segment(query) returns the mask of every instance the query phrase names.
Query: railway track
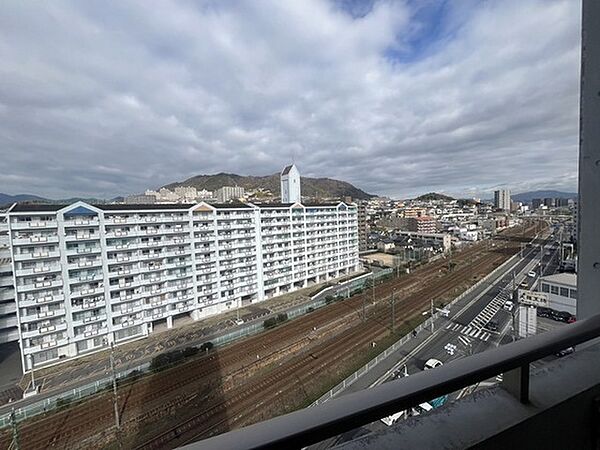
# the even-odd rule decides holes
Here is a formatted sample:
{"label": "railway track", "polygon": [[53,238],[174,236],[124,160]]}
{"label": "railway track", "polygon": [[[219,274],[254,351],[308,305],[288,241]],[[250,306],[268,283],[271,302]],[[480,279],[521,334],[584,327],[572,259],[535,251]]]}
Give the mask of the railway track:
{"label": "railway track", "polygon": [[[289,391],[297,390],[297,382],[307,382],[325,367],[339,364],[355,354],[356,348],[377,340],[387,333],[384,327],[373,326],[374,322],[379,325],[388,322],[389,311],[382,310],[362,324],[349,330],[327,341],[309,354],[297,357],[262,379],[252,383],[242,385],[224,399],[198,414],[135,448],[147,450],[164,448],[173,444],[180,445],[224,431],[236,423],[243,422],[245,418],[256,416],[256,412],[266,405],[276,404],[276,398],[285,396]],[[415,294],[401,303],[399,310],[400,317],[419,313],[423,306],[425,296],[441,294],[451,288],[447,286]],[[468,268],[474,271],[484,270],[499,263],[504,257],[497,256],[492,260],[481,261],[476,265]],[[451,283],[461,280],[464,274],[456,272],[447,282]],[[183,440],[182,438],[193,429],[193,436]],[[295,383],[288,382],[294,374]],[[340,342],[345,343],[340,350]],[[258,391],[260,400],[256,399]]]}
{"label": "railway track", "polygon": [[[370,294],[366,293],[321,309],[278,328],[224,348],[218,354],[202,358],[151,377],[153,391],[149,391],[143,380],[128,387],[122,400],[121,411],[124,422],[135,421],[137,417],[159,416],[161,411],[183,402],[189,397],[189,393],[215,375],[233,374],[257,362],[253,359],[258,352],[270,349],[270,354],[285,353],[286,349],[305,337],[297,338],[316,327],[325,327],[335,319],[351,322],[350,316],[357,320],[363,301]],[[392,291],[398,291],[406,295],[397,305],[397,323],[422,309],[425,297],[438,296],[468,279],[469,274],[498,264],[508,256],[482,252],[481,246],[476,245],[455,254],[453,260],[457,265],[453,273],[442,275],[444,283],[435,283],[448,261],[437,261],[417,269],[412,274],[375,287],[375,296],[380,299],[390,295]],[[23,448],[61,448],[78,445],[86,434],[94,434],[94,430],[110,427],[113,420],[112,404],[109,396],[101,395],[82,404],[22,425],[20,432],[23,442]],[[327,364],[334,364],[356,349],[354,344],[384,333],[387,322],[385,308],[374,306],[374,312],[367,322],[352,326],[346,331],[328,340],[326,348],[336,347],[337,356],[333,359],[324,354],[319,356],[320,362],[328,360]],[[286,374],[295,373],[298,377],[306,371],[310,372],[312,356],[292,357],[271,374],[256,377],[260,393],[270,392],[270,386],[279,386],[277,379],[285,380]],[[251,390],[242,397],[236,388],[231,388],[231,394],[225,393],[230,400],[218,407],[232,411],[237,410],[236,403],[244,404],[243,397],[257,391]],[[162,404],[145,413],[139,409],[154,402]],[[518,248],[508,240],[504,246],[508,253]],[[414,293],[415,287],[423,286],[424,282],[432,285]],[[240,414],[235,423],[242,421],[249,415]],[[186,432],[176,428],[171,432],[178,434]],[[213,431],[220,429],[218,424],[211,424]],[[206,410],[197,416],[206,418]]]}

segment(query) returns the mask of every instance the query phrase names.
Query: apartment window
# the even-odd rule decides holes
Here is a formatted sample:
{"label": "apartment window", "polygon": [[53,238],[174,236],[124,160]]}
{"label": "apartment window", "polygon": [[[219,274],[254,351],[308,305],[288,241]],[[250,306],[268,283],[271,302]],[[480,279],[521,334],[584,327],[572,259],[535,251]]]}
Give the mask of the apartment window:
{"label": "apartment window", "polygon": [[559,290],[558,286],[551,285],[551,294],[558,295],[559,295]]}
{"label": "apartment window", "polygon": [[560,295],[564,297],[569,297],[569,290],[568,288],[560,287]]}
{"label": "apartment window", "polygon": [[573,289],[570,289],[570,293],[569,297],[573,299],[576,299],[577,297],[577,290]]}

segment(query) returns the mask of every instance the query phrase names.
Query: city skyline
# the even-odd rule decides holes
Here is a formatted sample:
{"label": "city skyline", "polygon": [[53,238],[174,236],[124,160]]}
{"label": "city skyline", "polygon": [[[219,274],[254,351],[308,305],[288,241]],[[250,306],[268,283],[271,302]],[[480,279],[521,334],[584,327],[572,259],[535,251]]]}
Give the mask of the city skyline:
{"label": "city skyline", "polygon": [[498,179],[515,192],[549,187],[570,191],[576,190],[578,85],[578,67],[580,7],[568,2],[462,2],[459,6],[435,2],[312,2],[299,5],[283,4],[170,3],[148,9],[132,3],[102,5],[61,2],[41,6],[19,3],[1,5],[0,32],[6,45],[0,47],[3,67],[0,95],[1,192],[32,193],[53,198],[126,195],[201,173],[231,172],[256,175],[274,172],[295,158],[304,174],[344,180],[366,191],[398,198],[431,191],[478,196],[499,188]]}

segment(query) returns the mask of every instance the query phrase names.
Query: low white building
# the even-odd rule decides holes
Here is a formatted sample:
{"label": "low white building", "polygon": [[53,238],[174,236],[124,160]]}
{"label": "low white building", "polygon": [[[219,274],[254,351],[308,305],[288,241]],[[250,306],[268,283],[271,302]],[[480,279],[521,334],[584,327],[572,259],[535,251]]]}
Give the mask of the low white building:
{"label": "low white building", "polygon": [[576,316],[577,290],[577,275],[572,273],[560,273],[556,274],[540,277],[539,282],[539,291],[548,295],[548,307],[557,311],[564,311]]}

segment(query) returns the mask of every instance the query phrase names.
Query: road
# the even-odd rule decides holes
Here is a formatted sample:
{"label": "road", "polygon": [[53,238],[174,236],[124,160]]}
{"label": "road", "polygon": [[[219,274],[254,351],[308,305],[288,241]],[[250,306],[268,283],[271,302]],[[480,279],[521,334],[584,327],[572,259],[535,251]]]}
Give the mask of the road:
{"label": "road", "polygon": [[[444,363],[475,353],[481,352],[512,341],[513,337],[513,317],[516,307],[509,311],[502,307],[507,300],[514,301],[513,292],[522,282],[524,287],[531,288],[537,284],[541,264],[543,276],[557,272],[559,264],[559,247],[551,236],[545,240],[543,247],[523,247],[522,258],[509,270],[490,285],[475,292],[467,302],[458,306],[459,310],[451,312],[448,318],[439,318],[435,324],[435,332],[411,344],[412,349],[399,353],[395,364],[375,381],[366,379],[351,386],[348,392],[354,391],[392,380],[396,377],[413,374],[423,370],[426,360],[434,358]],[[350,440],[375,430],[387,428],[380,420],[311,447],[317,449],[321,449]],[[449,401],[459,398],[478,388],[500,381],[492,378],[477,386],[468,387],[449,396]],[[563,325],[546,319],[539,327],[544,330]],[[494,331],[484,328],[491,319],[498,323],[498,330]],[[528,273],[535,270],[537,277],[530,277]],[[544,360],[536,362],[543,365]]]}

